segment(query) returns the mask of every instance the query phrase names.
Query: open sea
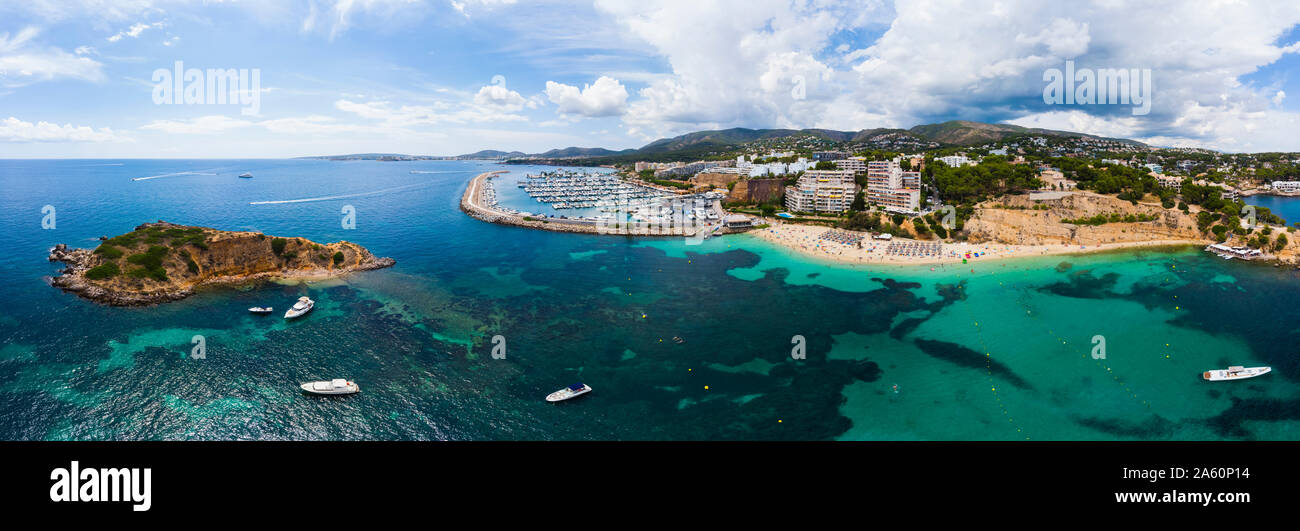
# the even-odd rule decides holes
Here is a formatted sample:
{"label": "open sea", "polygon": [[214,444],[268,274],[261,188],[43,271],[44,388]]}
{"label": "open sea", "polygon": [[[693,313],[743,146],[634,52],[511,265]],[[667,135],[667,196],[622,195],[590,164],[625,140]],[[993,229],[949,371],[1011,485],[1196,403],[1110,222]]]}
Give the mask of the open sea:
{"label": "open sea", "polygon": [[[165,160],[0,160],[0,267],[5,273],[0,328],[0,440],[442,439],[1039,440],[1300,440],[1300,274],[1291,269],[1228,261],[1188,248],[988,262],[938,268],[835,265],[819,262],[742,234],[689,245],[682,239],[644,239],[545,232],[489,224],[467,217],[456,207],[468,179],[484,171],[510,169],[497,183],[503,194],[521,173],[543,169],[473,161]],[[333,242],[345,238],[398,261],[395,267],[320,283],[274,283],[205,291],[182,301],[146,308],[106,308],[50,287],[44,280],[61,266],[45,259],[56,242],[80,248],[156,220]],[[1271,365],[1274,373],[1244,382],[1202,382],[1201,371],[1231,365]],[[338,398],[305,396],[299,382],[338,377],[358,382],[361,394]],[[543,401],[547,393],[579,380],[595,388],[591,394],[558,405]],[[302,294],[318,301],[314,312],[288,322],[279,314]],[[193,336],[204,336],[206,356],[192,360]],[[356,229],[341,228],[346,204],[356,211]],[[276,315],[253,316],[247,307],[272,304]],[[41,228],[46,205],[53,206],[54,228]]]}

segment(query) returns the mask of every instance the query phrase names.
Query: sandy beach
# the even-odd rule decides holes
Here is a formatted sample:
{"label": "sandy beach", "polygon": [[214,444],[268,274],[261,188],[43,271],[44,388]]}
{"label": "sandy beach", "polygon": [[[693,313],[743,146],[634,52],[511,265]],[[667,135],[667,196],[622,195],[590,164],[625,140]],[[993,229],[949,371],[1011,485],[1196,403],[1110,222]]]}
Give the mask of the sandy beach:
{"label": "sandy beach", "polygon": [[[898,238],[891,240],[875,240],[864,233],[860,248],[855,244],[847,244],[822,238],[825,232],[836,230],[827,227],[784,223],[777,221],[767,228],[751,231],[752,235],[811,256],[838,262],[910,265],[961,264],[963,259],[971,263],[1040,256],[1079,254],[1131,248],[1188,245],[1204,246],[1205,242],[1184,240],[1111,243],[1091,245],[1067,244],[1035,245],[1017,245],[997,243],[944,242]],[[939,252],[921,256],[890,254],[888,250],[891,243],[905,244],[939,245]]]}

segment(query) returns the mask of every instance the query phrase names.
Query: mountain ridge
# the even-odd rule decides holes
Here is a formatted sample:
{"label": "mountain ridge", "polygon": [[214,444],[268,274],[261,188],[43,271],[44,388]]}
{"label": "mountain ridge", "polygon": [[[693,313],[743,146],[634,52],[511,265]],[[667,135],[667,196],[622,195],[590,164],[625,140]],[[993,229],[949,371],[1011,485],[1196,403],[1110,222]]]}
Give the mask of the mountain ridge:
{"label": "mountain ridge", "polygon": [[964,120],[952,120],[944,122],[918,125],[908,129],[894,128],[873,128],[849,131],[816,128],[796,129],[779,128],[771,129],[734,128],[696,131],[672,137],[657,139],[638,148],[615,150],[598,147],[571,147],[553,149],[539,153],[529,153],[488,149],[466,154],[446,156],[427,156],[381,153],[304,157],[300,158],[336,160],[418,160],[607,159],[611,162],[624,162],[643,156],[673,156],[684,159],[703,156],[712,152],[730,150],[751,142],[801,136],[807,136],[834,142],[863,142],[882,135],[897,135],[921,142],[936,143],[944,147],[969,147],[998,141],[1018,135],[1035,135],[1115,141],[1137,147],[1149,147],[1144,143],[1129,139],[1108,137],[1078,132],[1026,127],[1010,124],[995,124]]}

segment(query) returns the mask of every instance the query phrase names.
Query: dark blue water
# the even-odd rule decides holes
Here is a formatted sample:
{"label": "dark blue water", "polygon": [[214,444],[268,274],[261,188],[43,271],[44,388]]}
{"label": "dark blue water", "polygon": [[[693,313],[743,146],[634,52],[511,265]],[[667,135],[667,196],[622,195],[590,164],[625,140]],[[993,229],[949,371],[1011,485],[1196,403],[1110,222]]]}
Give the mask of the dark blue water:
{"label": "dark blue water", "polygon": [[1265,207],[1269,208],[1271,212],[1287,220],[1287,225],[1292,225],[1297,222],[1300,222],[1300,198],[1294,197],[1263,195],[1256,195],[1243,198],[1243,201],[1248,204]]}
{"label": "dark blue water", "polygon": [[[749,236],[728,236],[690,247],[682,241],[551,233],[487,224],[467,217],[456,208],[468,178],[503,166],[479,162],[336,162],[303,160],[0,161],[0,265],[6,273],[0,329],[0,439],[1300,439],[1300,366],[1294,352],[1300,291],[1294,271],[1217,260],[1192,249],[1022,260],[942,270],[832,266],[803,258]],[[269,283],[203,292],[182,301],[148,308],[111,308],[90,303],[44,284],[58,267],[45,259],[56,242],[85,247],[157,219],[229,230],[242,229],[327,242],[347,239],[398,261],[394,268],[315,283]],[[1274,374],[1248,382],[1212,386],[1199,380],[1200,371],[1232,364],[1272,364]],[[360,395],[330,399],[302,395],[298,382],[346,377],[363,386]],[[248,315],[249,305],[286,306],[302,294],[317,300],[317,310],[296,321]],[[544,395],[579,380],[596,391],[566,404],[546,404]],[[1091,357],[1095,335],[1107,337],[1108,357]],[[188,358],[195,335],[205,338],[206,358]],[[806,340],[806,359],[790,356],[794,335]],[[341,227],[343,207],[356,210],[356,229]],[[43,206],[55,207],[54,229],[42,229]],[[505,339],[505,359],[490,355],[497,335]]]}

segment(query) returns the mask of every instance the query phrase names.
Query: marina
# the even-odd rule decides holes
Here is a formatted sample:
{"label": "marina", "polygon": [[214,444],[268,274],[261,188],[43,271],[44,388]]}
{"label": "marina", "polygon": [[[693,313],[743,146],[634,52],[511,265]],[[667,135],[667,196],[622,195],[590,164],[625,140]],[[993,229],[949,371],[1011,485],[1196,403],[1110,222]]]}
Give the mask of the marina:
{"label": "marina", "polygon": [[629,183],[614,175],[593,173],[584,171],[559,170],[527,175],[516,184],[539,203],[546,203],[558,210],[586,208],[597,208],[604,212],[610,212],[636,205],[648,205],[672,195],[661,191]]}
{"label": "marina", "polygon": [[498,174],[486,178],[477,192],[479,204],[504,215],[597,227],[600,232],[632,231],[640,233],[693,235],[702,230],[711,235],[722,227],[722,194],[714,192],[678,195],[629,182],[614,174],[588,170],[555,169],[526,174],[516,179],[514,187],[499,189],[496,185]]}

